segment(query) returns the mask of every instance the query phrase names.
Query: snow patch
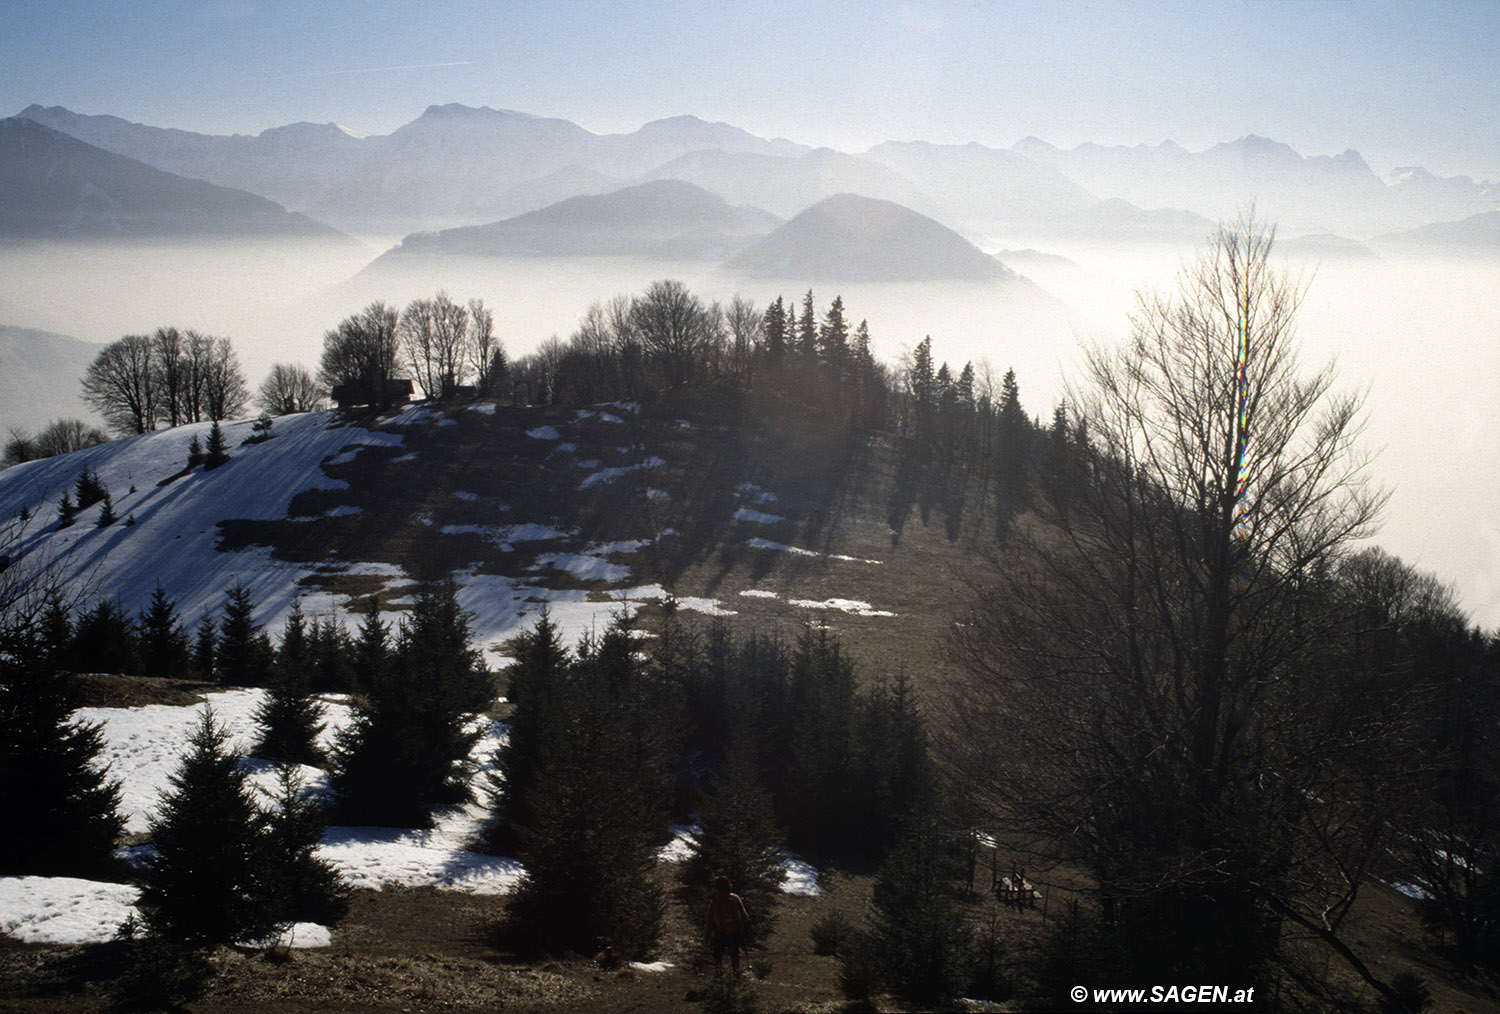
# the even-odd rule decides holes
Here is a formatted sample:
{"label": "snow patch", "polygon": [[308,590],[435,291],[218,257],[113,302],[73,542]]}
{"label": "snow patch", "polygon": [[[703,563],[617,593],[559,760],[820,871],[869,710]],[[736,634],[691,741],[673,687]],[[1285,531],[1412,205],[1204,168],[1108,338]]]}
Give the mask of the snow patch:
{"label": "snow patch", "polygon": [[622,477],[641,470],[659,468],[665,465],[665,461],[659,457],[651,457],[637,464],[633,465],[601,469],[588,476],[579,484],[578,489],[583,490],[606,482],[610,482]]}
{"label": "snow patch", "polygon": [[492,402],[478,402],[467,405],[465,409],[485,415],[495,416],[497,409],[497,405]]}
{"label": "snow patch", "polygon": [[133,913],[138,891],[134,886],[69,878],[68,877],[0,877],[0,933],[27,943],[68,945],[106,942],[113,939],[119,927]]}
{"label": "snow patch", "polygon": [[470,491],[458,490],[451,494],[457,499],[468,502],[473,502],[479,500],[479,495]]}
{"label": "snow patch", "polygon": [[581,579],[613,582],[623,580],[629,577],[631,572],[629,567],[611,563],[602,557],[586,554],[549,553],[537,555],[535,564],[529,570],[538,570],[549,567],[566,571]]}
{"label": "snow patch", "polygon": [[831,598],[821,601],[798,599],[788,600],[790,605],[802,608],[825,610],[834,610],[866,617],[892,617],[897,615],[893,612],[874,609],[868,602],[838,598]]}
{"label": "snow patch", "polygon": [[879,564],[883,561],[838,554],[821,553],[757,537],[746,540],[746,545],[750,548],[786,552],[791,554],[847,562],[853,562],[871,564]]}
{"label": "snow patch", "polygon": [[740,508],[733,515],[733,520],[750,523],[770,525],[783,523],[786,519],[782,516],[764,513],[746,508]]}
{"label": "snow patch", "polygon": [[740,597],[767,599],[775,599],[780,598],[778,594],[772,591],[757,589],[749,589],[739,592]]}
{"label": "snow patch", "polygon": [[316,949],[330,947],[332,942],[332,931],[330,927],[315,923],[299,922],[279,929],[273,936],[248,943],[250,946],[261,949],[287,949],[291,950]]}
{"label": "snow patch", "polygon": [[317,515],[294,517],[287,519],[294,522],[308,522],[357,515],[363,513],[363,508],[356,505],[341,505]]}
{"label": "snow patch", "polygon": [[553,441],[560,440],[561,435],[555,427],[549,425],[539,427],[526,431],[525,435],[533,439]]}

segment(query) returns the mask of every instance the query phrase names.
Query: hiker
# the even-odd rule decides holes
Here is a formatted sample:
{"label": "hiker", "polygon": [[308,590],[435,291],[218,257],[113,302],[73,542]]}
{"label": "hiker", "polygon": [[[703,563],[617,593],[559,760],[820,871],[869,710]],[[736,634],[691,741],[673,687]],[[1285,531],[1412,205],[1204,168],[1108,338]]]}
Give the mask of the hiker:
{"label": "hiker", "polygon": [[749,918],[741,899],[732,892],[732,885],[728,877],[720,875],[713,881],[716,893],[710,904],[705,925],[705,946],[711,949],[715,964],[715,974],[721,974],[725,949],[729,952],[733,972],[737,974],[740,970],[740,948],[748,943]]}

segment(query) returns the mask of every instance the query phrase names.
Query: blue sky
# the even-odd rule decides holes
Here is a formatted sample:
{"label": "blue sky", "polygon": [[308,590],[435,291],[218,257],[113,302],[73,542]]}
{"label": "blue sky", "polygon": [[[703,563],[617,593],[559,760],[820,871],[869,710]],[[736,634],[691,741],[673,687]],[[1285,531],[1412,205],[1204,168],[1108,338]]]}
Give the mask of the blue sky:
{"label": "blue sky", "polygon": [[1226,0],[1222,2],[833,2],[773,3],[739,0],[417,4],[266,0],[43,2],[18,0],[6,9],[4,60],[0,62],[0,114],[13,114],[33,102],[199,131],[251,133],[296,120],[334,121],[368,133],[387,133],[434,103],[462,102],[564,117],[597,132],[629,131],[650,120],[683,113],[732,122],[756,133],[857,151],[888,138],[1007,145],[1029,134],[1057,143],[1156,143],[1169,138],[1195,150],[1251,132],[1275,137],[1310,155],[1358,149],[1378,172],[1413,162],[1443,173],[1500,179],[1500,1],[1483,0]]}

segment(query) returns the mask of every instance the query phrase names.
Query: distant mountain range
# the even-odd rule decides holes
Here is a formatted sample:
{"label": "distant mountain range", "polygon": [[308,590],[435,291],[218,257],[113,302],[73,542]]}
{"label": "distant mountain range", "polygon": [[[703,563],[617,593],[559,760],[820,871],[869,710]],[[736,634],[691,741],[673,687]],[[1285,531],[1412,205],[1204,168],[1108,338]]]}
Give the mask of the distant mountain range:
{"label": "distant mountain range", "polygon": [[169,173],[89,144],[25,117],[0,119],[0,239],[133,238],[176,236],[263,236],[339,238],[335,230],[253,194]]}
{"label": "distant mountain range", "polygon": [[1334,234],[1362,240],[1500,209],[1500,185],[1403,168],[1382,181],[1356,152],[1307,157],[1276,141],[1251,135],[1195,153],[1171,142],[1131,147],[1085,144],[1066,150],[1030,137],[1007,149],[890,141],[862,153],[844,153],[755,136],[735,126],[684,116],[655,121],[632,133],[599,135],[566,120],[460,105],[434,106],[390,135],[362,136],[332,124],[297,123],[249,136],[204,135],[33,104],[19,115],[154,168],[257,194],[348,231],[390,235],[501,221],[574,197],[609,193],[631,184],[667,179],[687,181],[727,200],[788,217],[827,197],[846,192],[893,201],[943,222],[974,240],[1033,243],[1050,234],[1116,240],[1177,239],[1185,228],[1201,241],[1200,222],[1232,219],[1253,202],[1259,217],[1280,223],[1284,234]]}

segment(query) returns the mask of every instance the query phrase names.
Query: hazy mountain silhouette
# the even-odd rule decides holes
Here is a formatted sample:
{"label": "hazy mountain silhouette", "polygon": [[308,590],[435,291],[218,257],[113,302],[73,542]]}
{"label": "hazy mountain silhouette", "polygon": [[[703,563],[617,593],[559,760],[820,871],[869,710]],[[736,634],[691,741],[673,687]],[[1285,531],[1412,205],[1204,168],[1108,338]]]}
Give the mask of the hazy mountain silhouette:
{"label": "hazy mountain silhouette", "polygon": [[[1055,223],[1077,219],[1100,200],[1119,200],[1146,211],[1181,209],[1212,221],[1232,220],[1253,202],[1259,216],[1298,233],[1330,233],[1362,239],[1434,222],[1459,220],[1500,206],[1500,184],[1438,177],[1418,167],[1404,167],[1382,181],[1353,149],[1327,156],[1304,156],[1282,142],[1251,134],[1195,153],[1169,140],[1158,145],[1110,146],[1088,143],[1066,150],[1031,136],[1008,148],[887,141],[859,156],[757,136],[733,125],[684,116],[659,119],[629,133],[595,134],[570,121],[503,109],[436,104],[388,135],[362,136],[333,124],[296,123],[250,135],[208,135],[131,123],[117,117],[81,115],[60,107],[29,106],[20,115],[162,170],[252,192],[347,230],[401,233],[485,222],[530,211],[567,197],[603,193],[627,181],[680,178],[727,198],[787,216],[838,192],[888,199],[951,223],[973,236],[1023,225],[1026,242],[1041,240]],[[1146,233],[1128,240],[1162,238],[1161,222],[1145,221]],[[1109,228],[1117,231],[1126,224],[1117,214]]]}
{"label": "hazy mountain silhouette", "polygon": [[85,371],[100,350],[100,346],[53,332],[0,324],[0,434],[8,434],[12,427],[34,432],[56,417],[68,416],[94,420],[93,412],[80,398],[80,381]]}
{"label": "hazy mountain silhouette", "polygon": [[387,262],[419,256],[574,256],[623,255],[670,259],[721,260],[747,243],[770,232],[781,220],[759,209],[731,205],[723,199],[687,182],[668,180],[642,184],[603,195],[571,198],[543,209],[495,223],[412,235],[380,259]]}
{"label": "hazy mountain silhouette", "polygon": [[821,148],[794,156],[714,150],[698,150],[656,167],[646,174],[646,179],[672,179],[688,181],[734,202],[763,208],[787,218],[817,202],[840,193],[853,193],[937,211],[914,182],[873,160]]}
{"label": "hazy mountain silhouette", "polygon": [[882,282],[954,280],[1002,280],[1015,277],[1009,269],[946,226],[897,203],[850,194],[838,194],[813,205],[731,260],[728,268],[759,277],[800,278],[845,282]]}
{"label": "hazy mountain silhouette", "polygon": [[340,238],[336,231],[302,215],[292,213],[262,197],[161,171],[142,163],[98,148],[23,117],[0,120],[0,235],[14,239],[195,236],[286,236]]}
{"label": "hazy mountain silhouette", "polygon": [[915,142],[886,142],[870,149],[865,156],[920,184],[923,192],[949,221],[967,221],[974,218],[996,223],[1040,221],[1097,204],[1099,198],[1061,173],[1055,166],[1013,152],[974,144],[950,145]]}
{"label": "hazy mountain silhouette", "polygon": [[1461,220],[1435,223],[1405,232],[1377,237],[1376,243],[1410,251],[1451,255],[1480,256],[1500,256],[1500,211],[1490,211],[1473,215]]}

